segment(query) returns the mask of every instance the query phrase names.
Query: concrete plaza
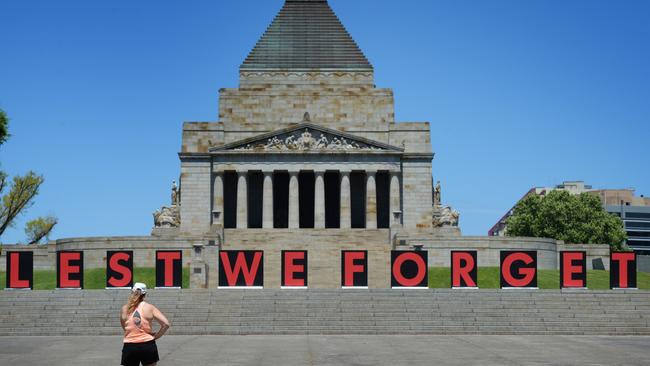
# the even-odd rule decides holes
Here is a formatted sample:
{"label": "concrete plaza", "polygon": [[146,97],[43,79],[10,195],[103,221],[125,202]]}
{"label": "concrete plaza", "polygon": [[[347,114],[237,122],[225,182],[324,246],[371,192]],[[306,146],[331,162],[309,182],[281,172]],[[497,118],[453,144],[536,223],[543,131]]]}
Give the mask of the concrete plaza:
{"label": "concrete plaza", "polygon": [[[527,365],[647,365],[649,361],[650,337],[632,336],[484,336],[168,336],[159,341],[160,365],[287,365]],[[29,365],[71,366],[76,365],[119,365],[121,345],[120,337],[0,337],[0,365],[24,366]]]}

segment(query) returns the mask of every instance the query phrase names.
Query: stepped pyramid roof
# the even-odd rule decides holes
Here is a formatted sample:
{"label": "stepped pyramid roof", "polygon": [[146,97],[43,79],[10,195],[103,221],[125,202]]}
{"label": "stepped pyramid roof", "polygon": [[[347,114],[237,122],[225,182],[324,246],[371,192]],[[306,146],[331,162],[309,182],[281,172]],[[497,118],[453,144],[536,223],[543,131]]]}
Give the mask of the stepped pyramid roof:
{"label": "stepped pyramid roof", "polygon": [[314,69],[357,70],[372,70],[372,66],[331,8],[326,0],[286,0],[285,4],[255,46],[241,66],[240,70],[291,69],[309,70]]}

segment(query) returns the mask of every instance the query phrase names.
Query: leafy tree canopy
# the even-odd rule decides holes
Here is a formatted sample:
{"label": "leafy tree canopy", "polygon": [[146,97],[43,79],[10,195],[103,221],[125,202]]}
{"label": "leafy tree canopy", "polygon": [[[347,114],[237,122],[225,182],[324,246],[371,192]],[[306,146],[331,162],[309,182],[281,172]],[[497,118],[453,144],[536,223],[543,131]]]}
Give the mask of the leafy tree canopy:
{"label": "leafy tree canopy", "polygon": [[25,231],[27,238],[29,244],[35,244],[40,242],[44,237],[47,241],[49,239],[49,235],[52,230],[57,223],[57,218],[50,216],[46,217],[40,217],[36,219],[32,220],[27,223],[25,227]]}
{"label": "leafy tree canopy", "polygon": [[0,145],[2,145],[8,138],[10,136],[8,132],[8,124],[9,120],[5,112],[1,109],[0,110]]}
{"label": "leafy tree canopy", "polygon": [[[3,195],[0,204],[0,235],[2,235],[7,228],[11,227],[15,218],[24,210],[33,204],[33,199],[38,193],[40,187],[44,180],[42,176],[36,174],[30,171],[24,176],[15,176],[8,193]],[[0,172],[0,192],[1,194],[6,184],[6,174]]]}
{"label": "leafy tree canopy", "polygon": [[507,221],[506,235],[511,236],[545,237],[576,244],[608,244],[617,249],[621,249],[627,236],[621,219],[606,212],[597,196],[587,193],[572,195],[565,191],[555,190],[545,196],[531,195],[520,201],[514,209],[514,213]]}
{"label": "leafy tree canopy", "polygon": [[[33,204],[33,199],[38,193],[40,186],[45,181],[43,177],[31,171],[23,176],[15,176],[9,184],[7,173],[0,171],[0,207],[0,236],[10,227],[12,227],[16,218]],[[27,223],[25,229],[30,244],[37,243],[42,239],[48,237],[57,222],[56,217],[47,217],[43,218],[38,218]],[[8,131],[8,117],[4,111],[0,108],[0,146],[10,137]],[[10,185],[9,191],[4,195],[4,190]]]}

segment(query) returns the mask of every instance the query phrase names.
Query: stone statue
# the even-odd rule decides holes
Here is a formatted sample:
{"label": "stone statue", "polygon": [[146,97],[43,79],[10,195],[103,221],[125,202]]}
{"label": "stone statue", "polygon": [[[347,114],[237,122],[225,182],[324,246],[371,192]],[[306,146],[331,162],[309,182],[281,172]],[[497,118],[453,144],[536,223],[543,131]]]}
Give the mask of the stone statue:
{"label": "stone statue", "polygon": [[175,206],[179,205],[179,194],[178,187],[175,180],[172,183],[171,206]]}
{"label": "stone statue", "polygon": [[180,206],[174,205],[170,207],[164,206],[157,210],[153,213],[154,223],[154,227],[173,228],[180,226]]}
{"label": "stone statue", "polygon": [[451,208],[450,206],[438,206],[433,209],[432,225],[437,228],[444,227],[458,227],[459,223],[459,213]]}
{"label": "stone statue", "polygon": [[323,134],[322,133],[316,144],[316,149],[326,149],[329,144],[327,137]]}
{"label": "stone statue", "polygon": [[295,141],[295,137],[296,136],[292,135],[288,137],[287,137],[284,142],[287,149],[292,150],[293,150],[297,149],[297,145]]}
{"label": "stone statue", "polygon": [[305,112],[303,118],[303,122],[311,122],[310,114],[307,112]]}
{"label": "stone statue", "polygon": [[154,223],[154,228],[175,228],[180,226],[180,192],[177,184],[175,180],[172,182],[171,205],[169,206],[163,206],[157,210],[153,213]]}
{"label": "stone statue", "polygon": [[433,196],[434,206],[436,206],[436,207],[441,205],[441,188],[440,181],[437,181],[436,185],[434,189]]}
{"label": "stone statue", "polygon": [[299,150],[309,150],[313,148],[316,144],[317,141],[313,138],[311,133],[306,128],[301,135],[296,141],[296,144]]}

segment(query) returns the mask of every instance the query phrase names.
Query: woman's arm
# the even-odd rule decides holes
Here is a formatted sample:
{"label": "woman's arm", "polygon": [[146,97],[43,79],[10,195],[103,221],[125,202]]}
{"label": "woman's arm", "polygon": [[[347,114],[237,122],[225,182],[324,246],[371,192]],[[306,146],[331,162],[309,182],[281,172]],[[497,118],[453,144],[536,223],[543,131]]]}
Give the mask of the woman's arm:
{"label": "woman's arm", "polygon": [[126,325],[125,308],[124,306],[123,306],[120,313],[120,321],[122,329],[125,330]]}
{"label": "woman's arm", "polygon": [[154,334],[154,337],[156,340],[162,337],[169,328],[170,327],[170,323],[163,313],[159,311],[156,307],[152,305],[153,311],[153,316],[156,321],[160,324],[160,328],[157,333]]}

